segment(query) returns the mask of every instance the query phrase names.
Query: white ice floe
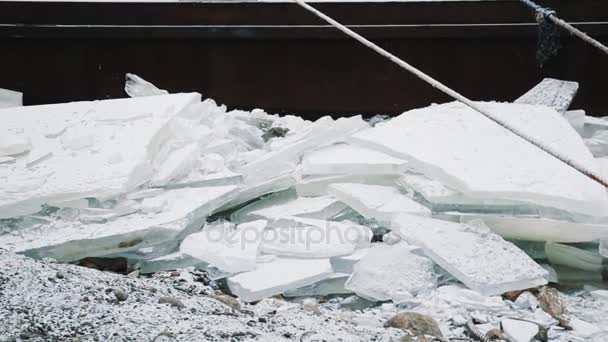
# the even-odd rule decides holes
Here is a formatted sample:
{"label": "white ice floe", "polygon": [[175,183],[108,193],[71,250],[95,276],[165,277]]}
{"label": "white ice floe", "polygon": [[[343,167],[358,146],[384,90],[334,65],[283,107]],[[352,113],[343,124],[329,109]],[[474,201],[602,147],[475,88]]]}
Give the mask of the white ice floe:
{"label": "white ice floe", "polygon": [[403,160],[392,157],[384,153],[362,147],[345,144],[336,144],[305,154],[302,161],[302,175],[327,175],[346,174],[381,175],[398,174],[404,171],[407,163]]}
{"label": "white ice floe", "polygon": [[233,185],[224,187],[188,188],[167,191],[155,197],[166,203],[161,212],[149,214],[139,212],[124,216],[98,219],[102,222],[85,224],[78,220],[53,220],[48,224],[21,229],[17,233],[0,235],[0,244],[9,249],[39,258],[50,257],[63,261],[72,261],[88,256],[103,255],[141,248],[177,239],[182,235],[191,233],[199,229],[207,216],[233,196],[236,189]]}
{"label": "white ice floe", "polygon": [[340,273],[334,273],[325,279],[310,285],[288,290],[283,293],[283,296],[288,297],[302,297],[325,296],[337,294],[345,294],[352,293],[352,291],[346,289],[344,285],[350,274]]}
{"label": "white ice floe", "polygon": [[[608,202],[605,189],[600,185],[462,104],[453,102],[410,111],[385,123],[357,133],[347,140],[351,143],[378,150],[406,160],[410,167],[436,180],[471,197],[492,198],[520,201],[593,215],[606,215]],[[484,108],[500,114],[502,118],[518,129],[537,138],[564,155],[591,170],[597,170],[593,157],[584,145],[582,139],[561,115],[548,107],[499,103],[480,103]]]}
{"label": "white ice floe", "polygon": [[259,220],[240,224],[236,226],[227,223],[213,224],[207,224],[200,232],[192,234],[186,237],[180,246],[180,250],[183,254],[191,256],[199,260],[207,263],[225,272],[234,273],[249,271],[255,269],[259,251],[264,235],[264,231],[267,226],[267,221],[263,220]]}
{"label": "white ice floe", "polygon": [[377,185],[373,185],[349,183],[330,184],[328,192],[336,198],[343,202],[366,218],[372,218],[384,222],[390,221],[393,216],[403,213],[425,216],[430,216],[431,212],[428,208],[411,199],[408,195],[403,193],[394,187]]}
{"label": "white ice floe", "polygon": [[279,258],[269,263],[258,264],[255,270],[238,274],[228,278],[227,283],[231,292],[246,302],[251,302],[285,292],[286,290],[298,288],[318,282],[334,274],[328,259],[302,259]]}
{"label": "white ice floe", "polygon": [[434,263],[429,259],[413,252],[419,248],[409,246],[404,242],[393,245],[379,244],[372,247],[359,262],[354,265],[354,269],[352,274],[345,284],[345,288],[368,300],[379,301],[391,300],[395,302],[400,302],[411,298],[420,292],[433,289],[436,285],[436,277],[433,271]]}
{"label": "white ice floe", "polygon": [[[0,164],[0,217],[12,217],[37,212],[43,203],[91,197],[104,198],[131,191],[154,176],[154,164],[159,162],[158,152],[180,133],[170,130],[171,122],[184,114],[189,105],[200,101],[200,95],[192,93],[129,99],[124,99],[39,106],[29,106],[0,110],[0,125],[5,131],[1,134],[0,151],[24,154],[23,158],[18,158],[14,164]],[[36,157],[28,157],[27,151]],[[38,153],[41,148],[45,152]]]}
{"label": "white ice floe", "polygon": [[392,220],[392,228],[406,241],[423,249],[426,255],[457,279],[470,288],[486,295],[495,295],[510,291],[533,288],[547,283],[547,272],[517,247],[491,232],[488,228],[461,224],[427,218],[419,216],[402,214]]}

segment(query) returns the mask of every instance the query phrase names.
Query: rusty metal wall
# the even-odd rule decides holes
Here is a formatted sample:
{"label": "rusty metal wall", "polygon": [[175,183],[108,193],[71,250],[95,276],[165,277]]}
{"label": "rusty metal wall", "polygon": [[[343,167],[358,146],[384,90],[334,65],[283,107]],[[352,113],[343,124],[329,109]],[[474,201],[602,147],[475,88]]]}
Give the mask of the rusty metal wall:
{"label": "rusty metal wall", "polygon": [[[197,91],[233,108],[264,108],[271,112],[296,113],[312,118],[325,114],[398,114],[408,109],[448,100],[445,96],[368,50],[323,24],[296,5],[283,3],[32,3],[0,1],[0,87],[23,91],[25,103],[32,104],[123,97],[124,73],[133,72],[170,91]],[[396,54],[473,99],[512,101],[544,77],[554,77],[580,81],[581,89],[574,106],[598,115],[608,115],[606,92],[608,58],[578,40],[564,35],[562,51],[541,68],[536,60],[536,27],[533,14],[516,1],[365,3],[329,3],[316,5]],[[542,1],[601,40],[608,42],[608,2],[600,0]]]}

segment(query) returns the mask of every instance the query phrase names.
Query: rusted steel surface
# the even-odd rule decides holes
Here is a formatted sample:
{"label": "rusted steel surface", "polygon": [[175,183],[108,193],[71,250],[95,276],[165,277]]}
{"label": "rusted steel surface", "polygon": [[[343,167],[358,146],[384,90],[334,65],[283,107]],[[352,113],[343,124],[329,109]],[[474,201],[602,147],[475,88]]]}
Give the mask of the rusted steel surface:
{"label": "rusted steel surface", "polygon": [[[198,91],[232,108],[264,108],[271,112],[298,113],[311,118],[324,114],[397,114],[408,109],[448,100],[444,95],[322,23],[294,4],[284,3],[37,3],[0,1],[0,87],[23,91],[26,104],[123,97],[124,73],[133,72],[170,91]],[[582,42],[564,34],[562,51],[541,68],[536,60],[536,29],[533,13],[516,1],[361,3],[327,3],[315,5],[396,54],[471,98],[483,100],[513,100],[546,76],[581,82],[579,95],[573,106],[598,115],[608,115],[605,86],[608,81],[608,58]],[[608,2],[600,0],[541,1],[603,42],[608,42]]]}

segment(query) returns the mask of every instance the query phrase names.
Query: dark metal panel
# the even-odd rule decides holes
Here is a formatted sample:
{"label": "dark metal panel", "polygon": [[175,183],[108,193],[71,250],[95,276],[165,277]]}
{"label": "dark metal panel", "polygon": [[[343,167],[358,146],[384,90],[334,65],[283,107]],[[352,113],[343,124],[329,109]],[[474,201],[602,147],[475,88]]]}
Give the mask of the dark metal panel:
{"label": "dark metal panel", "polygon": [[[163,4],[53,3],[10,3],[0,2],[0,87],[24,91],[26,103],[31,104],[90,99],[123,97],[124,73],[133,72],[170,91],[197,91],[233,108],[264,108],[272,112],[297,113],[313,118],[323,114],[397,114],[408,109],[449,100],[446,96],[331,28],[323,26],[307,13],[293,4],[244,3],[238,4],[184,3]],[[461,2],[356,3],[316,4],[346,22],[358,25],[357,30],[450,86],[475,99],[508,101],[516,98],[544,77],[554,77],[580,81],[581,89],[575,105],[596,114],[608,114],[604,91],[608,75],[605,66],[608,59],[580,41],[567,36],[563,37],[564,48],[541,69],[536,60],[536,29],[531,13],[517,1]],[[608,41],[608,2],[589,0],[575,1],[545,1],[575,20],[594,22],[582,24],[585,30],[593,33],[601,40]],[[48,24],[68,25],[54,28]]]}

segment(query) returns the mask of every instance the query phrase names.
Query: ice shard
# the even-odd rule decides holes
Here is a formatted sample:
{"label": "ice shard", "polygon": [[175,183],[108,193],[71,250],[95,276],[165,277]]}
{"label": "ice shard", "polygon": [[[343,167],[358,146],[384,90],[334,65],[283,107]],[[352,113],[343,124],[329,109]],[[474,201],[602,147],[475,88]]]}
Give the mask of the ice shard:
{"label": "ice shard", "polygon": [[381,152],[361,147],[344,144],[336,144],[305,154],[302,161],[302,175],[327,175],[346,174],[379,175],[399,174],[405,170],[407,164],[404,160],[398,159]]}
{"label": "ice shard", "polygon": [[[2,135],[2,141],[14,142],[9,144],[0,143],[0,151],[9,148],[24,155],[11,164],[0,164],[0,217],[11,217],[38,212],[42,203],[93,197],[102,198],[128,192],[149,180],[154,174],[154,164],[163,145],[171,142],[175,133],[170,129],[171,123],[185,113],[190,105],[200,101],[200,95],[192,93],[129,99],[124,99],[37,106],[29,106],[0,110],[0,125],[8,132]],[[37,158],[28,158],[27,151],[37,154]],[[14,141],[24,141],[17,150]],[[46,153],[38,154],[38,149],[44,149]]]}
{"label": "ice shard", "polygon": [[166,203],[159,213],[147,213],[139,212],[115,218],[106,222],[94,223],[83,223],[78,220],[70,220],[56,219],[45,225],[22,229],[17,232],[0,236],[0,244],[11,250],[38,258],[50,257],[62,261],[73,261],[89,256],[98,256],[138,249],[174,240],[200,229],[206,217],[234,195],[236,189],[233,185],[224,187],[188,188],[167,191],[155,197]]}
{"label": "ice shard", "polygon": [[193,266],[199,269],[203,269],[208,265],[199,260],[180,252],[176,252],[148,260],[142,262],[139,269],[140,273],[145,274],[174,270]]}
{"label": "ice shard", "polygon": [[352,274],[345,284],[345,288],[354,292],[359,296],[372,301],[383,301],[390,300],[397,302],[409,299],[420,292],[433,289],[436,285],[436,277],[433,271],[434,263],[429,259],[413,252],[419,248],[410,246],[402,242],[392,245],[379,244],[372,246],[366,255],[355,265]]}
{"label": "ice shard", "polygon": [[375,219],[382,222],[388,222],[394,216],[403,213],[426,216],[430,216],[431,212],[428,208],[415,201],[394,187],[386,186],[349,183],[338,183],[329,186],[329,193],[355,210],[365,217]]}
{"label": "ice shard", "polygon": [[540,105],[550,107],[554,109],[559,113],[563,113],[567,111],[578,91],[579,85],[577,82],[560,80],[549,78],[544,78],[541,82],[519,98],[514,102],[519,104]]}
{"label": "ice shard", "polygon": [[285,190],[291,188],[295,183],[295,178],[291,175],[284,175],[279,177],[253,184],[244,184],[240,186],[236,196],[222,207],[219,211],[227,210],[234,207],[265,195]]}
{"label": "ice shard", "polygon": [[161,95],[165,95],[169,93],[165,90],[159,89],[154,85],[135,74],[126,73],[125,91],[131,98],[138,97],[152,96]]}
{"label": "ice shard", "polygon": [[559,265],[590,272],[602,273],[605,268],[605,260],[598,252],[597,244],[591,244],[590,248],[584,248],[551,242],[548,242],[545,246],[545,252],[548,260],[555,265]]}
{"label": "ice shard", "polygon": [[468,287],[485,295],[497,295],[505,292],[536,287],[547,283],[547,272],[516,246],[493,233],[487,228],[480,225],[473,226],[432,219],[419,216],[402,214],[393,219],[392,227],[405,241],[421,247],[426,255],[449,273]]}
{"label": "ice shard", "polygon": [[264,236],[264,231],[267,226],[267,221],[263,220],[259,220],[240,224],[236,226],[228,224],[207,224],[200,232],[189,235],[185,238],[180,247],[180,252],[207,263],[225,272],[234,273],[255,270],[259,250]]}
{"label": "ice shard", "polygon": [[[386,123],[357,133],[348,139],[349,143],[375,149],[406,160],[411,168],[471,197],[490,198],[519,201],[592,215],[604,216],[608,208],[608,201],[605,189],[600,185],[471,109],[462,104],[453,102],[410,111]],[[536,138],[568,158],[592,170],[597,170],[597,166],[591,154],[584,145],[582,139],[561,115],[548,107],[499,103],[478,103],[482,107],[500,114],[502,118],[521,131]]]}
{"label": "ice shard", "polygon": [[227,283],[230,291],[241,299],[247,302],[251,302],[282,293],[288,290],[295,289],[315,283],[324,279],[334,274],[328,259],[302,259],[278,258],[272,262],[259,264],[255,270],[238,274],[228,278]]}

